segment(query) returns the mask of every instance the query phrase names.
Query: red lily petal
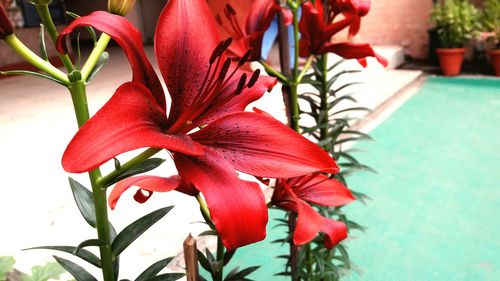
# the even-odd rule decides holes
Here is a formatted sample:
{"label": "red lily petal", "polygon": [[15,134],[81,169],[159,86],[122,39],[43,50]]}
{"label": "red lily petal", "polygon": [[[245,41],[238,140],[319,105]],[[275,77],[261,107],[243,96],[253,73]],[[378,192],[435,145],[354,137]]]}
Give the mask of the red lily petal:
{"label": "red lily petal", "polygon": [[352,18],[346,18],[337,22],[330,24],[326,26],[322,35],[322,39],[325,41],[329,41],[332,36],[341,31],[347,27],[351,25],[351,27],[353,22]]}
{"label": "red lily petal", "polygon": [[163,110],[165,110],[166,106],[165,97],[162,86],[152,66],[146,56],[142,42],[142,37],[139,31],[127,20],[124,17],[101,11],[97,11],[87,16],[77,18],[63,30],[57,40],[56,45],[57,50],[61,53],[67,53],[66,38],[74,29],[84,26],[91,26],[111,36],[123,49],[131,65],[133,73],[133,81],[145,84],[151,91]]}
{"label": "red lily petal", "polygon": [[135,149],[146,147],[163,148],[188,154],[197,155],[203,153],[202,147],[186,135],[169,135],[164,132],[166,125],[166,118],[163,111],[147,88],[141,84],[133,82],[128,82],[119,87],[113,96],[78,132],[68,146],[63,156],[62,163],[65,171],[79,173],[93,170],[103,163],[122,153]]}
{"label": "red lily petal", "polygon": [[278,121],[266,114],[247,112],[239,112],[230,114],[216,120],[197,132],[190,135],[194,140],[214,148],[222,155],[231,162],[236,169],[245,173],[260,177],[281,178],[294,177],[315,172],[322,171],[337,173],[339,169],[333,159],[318,146]]}
{"label": "red lily petal", "polygon": [[341,206],[349,203],[355,200],[355,198],[348,188],[344,186],[341,182],[335,179],[332,179],[327,176],[322,174],[318,174],[304,184],[297,187],[292,187],[294,193],[300,198],[306,201],[316,204],[326,206]]}
{"label": "red lily petal", "polygon": [[331,248],[347,237],[347,229],[344,223],[323,217],[311,206],[296,195],[293,191],[286,187],[279,187],[274,191],[280,193],[276,198],[273,194],[273,200],[287,200],[282,202],[274,202],[279,206],[283,208],[297,213],[297,219],[295,229],[293,235],[293,242],[297,245],[303,245],[313,240],[319,232],[323,232],[326,235],[324,243],[325,247]]}
{"label": "red lily petal", "polygon": [[331,249],[341,241],[347,238],[348,234],[346,225],[342,222],[338,221],[332,219],[324,218],[324,222],[322,227],[321,227],[320,231],[325,234],[324,244],[326,248]]}
{"label": "red lily petal", "polygon": [[267,209],[264,197],[262,192],[257,184],[239,179],[231,164],[215,152],[208,149],[203,156],[195,157],[191,157],[178,153],[174,153],[174,160],[181,177],[195,186],[201,191],[206,201],[209,208],[211,217],[222,240],[225,247],[229,250],[233,250],[239,247],[265,239],[265,229],[267,221]]}
{"label": "red lily petal", "polygon": [[217,28],[215,21],[207,5],[206,0],[170,0],[160,15],[155,34],[155,49],[159,67],[172,99],[172,105],[169,118],[175,121],[189,106],[197,97],[209,66],[209,61],[212,53],[221,40]]}
{"label": "red lily petal", "polygon": [[382,65],[387,66],[387,60],[381,56],[376,53],[369,44],[359,43],[335,43],[333,44],[329,44],[321,48],[321,53],[325,53],[330,52],[334,53],[344,58],[349,59],[360,59],[371,56],[376,58]]}
{"label": "red lily petal", "polygon": [[[142,176],[130,177],[125,179],[117,183],[113,189],[109,196],[109,205],[111,209],[115,209],[117,202],[123,193],[131,187],[133,186],[137,186],[144,190],[149,192],[166,192],[171,191],[175,189],[182,183],[182,179],[178,176],[173,176],[166,178],[155,176],[144,175],[146,176]],[[151,195],[151,193],[146,197],[135,195],[134,198],[140,203],[144,203]]]}

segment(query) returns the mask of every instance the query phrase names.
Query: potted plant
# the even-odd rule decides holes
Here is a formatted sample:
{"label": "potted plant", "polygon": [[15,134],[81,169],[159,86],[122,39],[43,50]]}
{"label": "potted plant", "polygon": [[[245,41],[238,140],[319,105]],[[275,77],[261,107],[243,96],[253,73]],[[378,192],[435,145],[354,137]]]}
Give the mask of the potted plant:
{"label": "potted plant", "polygon": [[478,14],[478,10],[467,0],[443,0],[434,5],[431,18],[436,27],[439,39],[440,48],[436,49],[442,71],[445,76],[454,76],[459,74],[463,60],[465,52],[464,46],[466,42],[470,40]]}
{"label": "potted plant", "polygon": [[481,27],[482,31],[481,36],[485,43],[485,48],[487,51],[496,76],[500,76],[500,11],[500,2],[497,0],[485,0],[483,9],[481,15]]}

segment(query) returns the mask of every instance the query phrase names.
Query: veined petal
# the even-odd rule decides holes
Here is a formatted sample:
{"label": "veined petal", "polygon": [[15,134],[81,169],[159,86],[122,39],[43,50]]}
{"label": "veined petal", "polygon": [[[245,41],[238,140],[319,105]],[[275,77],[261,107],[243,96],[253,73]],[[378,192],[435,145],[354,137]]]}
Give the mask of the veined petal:
{"label": "veined petal", "polygon": [[161,108],[165,111],[166,107],[165,97],[162,86],[157,76],[144,51],[141,34],[128,20],[121,16],[115,15],[101,11],[97,11],[87,16],[77,18],[64,29],[58,38],[56,44],[57,50],[61,53],[67,53],[66,38],[74,29],[84,26],[91,26],[111,36],[121,47],[125,53],[130,63],[133,73],[133,81],[142,83],[150,89]]}
{"label": "veined petal", "polygon": [[294,177],[320,171],[338,173],[338,167],[332,158],[318,146],[278,121],[266,114],[247,112],[239,112],[230,114],[216,120],[197,132],[190,135],[193,139],[205,145],[212,147],[227,159],[238,170],[258,177],[283,178]]}
{"label": "veined petal", "polygon": [[144,147],[163,148],[188,154],[197,155],[203,153],[202,147],[186,135],[169,135],[164,132],[166,125],[166,118],[163,110],[157,103],[155,99],[147,88],[140,83],[130,82],[122,85],[108,102],[88,121],[81,127],[68,146],[63,156],[62,163],[65,170],[69,172],[79,173],[93,170],[103,163],[122,153],[135,149]]}
{"label": "veined petal", "polygon": [[199,95],[206,74],[208,70],[210,58],[215,48],[221,41],[214,18],[209,9],[206,0],[170,0],[161,14],[157,26],[155,36],[155,49],[160,69],[172,99],[172,105],[169,118],[174,121],[184,112]]}
{"label": "veined petal", "polygon": [[215,152],[208,149],[203,156],[193,157],[188,156],[178,153],[174,154],[175,163],[181,177],[192,184],[202,192],[210,211],[211,218],[222,240],[224,245],[229,251],[245,245],[263,240],[265,237],[265,227],[268,219],[267,214],[267,208],[263,194],[257,183],[249,182],[239,179],[235,171],[229,162]]}
{"label": "veined petal", "polygon": [[123,193],[131,187],[136,186],[145,191],[150,192],[148,196],[141,197],[137,195],[142,193],[137,193],[134,197],[138,202],[143,203],[150,197],[152,192],[166,192],[171,191],[177,188],[182,183],[182,179],[178,176],[173,176],[166,178],[162,177],[145,175],[146,176],[140,176],[130,177],[123,180],[117,183],[113,189],[109,196],[109,205],[111,209],[115,209],[117,202]]}
{"label": "veined petal", "polygon": [[321,174],[317,174],[308,181],[298,186],[292,187],[294,193],[300,198],[306,201],[316,204],[326,206],[341,206],[349,203],[355,200],[355,198],[348,188],[344,186],[341,182],[335,179],[332,179],[325,175]]}

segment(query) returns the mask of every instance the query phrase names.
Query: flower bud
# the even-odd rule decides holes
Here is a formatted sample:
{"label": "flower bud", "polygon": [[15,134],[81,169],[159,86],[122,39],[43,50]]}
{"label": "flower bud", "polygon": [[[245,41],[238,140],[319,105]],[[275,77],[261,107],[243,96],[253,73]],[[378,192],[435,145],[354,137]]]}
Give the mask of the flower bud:
{"label": "flower bud", "polygon": [[9,35],[13,33],[13,28],[12,23],[9,18],[6,10],[1,1],[0,4],[0,39],[4,39],[7,35]]}
{"label": "flower bud", "polygon": [[108,8],[109,12],[115,14],[119,15],[124,16],[129,12],[134,5],[136,1],[137,0],[108,0]]}
{"label": "flower bud", "polygon": [[26,0],[29,2],[34,5],[48,5],[53,1],[51,0]]}

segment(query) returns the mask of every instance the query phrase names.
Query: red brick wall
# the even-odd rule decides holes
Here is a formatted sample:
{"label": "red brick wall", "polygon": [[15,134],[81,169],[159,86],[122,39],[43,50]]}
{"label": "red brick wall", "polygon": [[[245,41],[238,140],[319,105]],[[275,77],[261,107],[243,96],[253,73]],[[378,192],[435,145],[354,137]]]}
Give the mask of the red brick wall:
{"label": "red brick wall", "polygon": [[430,15],[432,7],[432,0],[371,0],[372,5],[370,12],[362,21],[361,30],[356,41],[363,41],[377,45],[398,45],[403,46],[406,54],[416,58],[427,58],[428,39],[427,30],[430,26]]}

